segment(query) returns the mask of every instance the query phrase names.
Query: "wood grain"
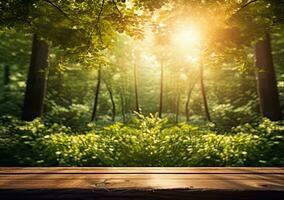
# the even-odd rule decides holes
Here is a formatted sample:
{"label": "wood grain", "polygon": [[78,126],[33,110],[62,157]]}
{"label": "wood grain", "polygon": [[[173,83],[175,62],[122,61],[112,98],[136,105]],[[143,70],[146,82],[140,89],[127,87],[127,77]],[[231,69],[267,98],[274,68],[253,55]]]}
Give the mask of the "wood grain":
{"label": "wood grain", "polygon": [[0,167],[0,174],[7,173],[60,173],[58,174],[73,173],[87,174],[89,173],[104,174],[113,173],[117,174],[122,173],[129,174],[133,173],[138,174],[138,173],[145,174],[152,174],[163,173],[170,174],[168,173],[179,174],[189,174],[194,173],[199,174],[210,173],[214,174],[223,173],[221,174],[228,173],[242,174],[245,173],[262,173],[260,174],[267,173],[277,173],[284,174],[284,168],[278,167],[267,167],[263,168],[251,167],[208,167],[177,167],[179,168],[173,167]]}
{"label": "wood grain", "polygon": [[269,200],[275,199],[284,200],[284,168],[89,168],[79,168],[75,167],[65,168],[61,167],[43,168],[14,168],[6,167],[0,169],[0,199],[11,199],[19,194],[28,199],[68,199],[72,198],[77,199],[84,197],[84,199],[189,199],[225,199],[267,199],[269,195]]}

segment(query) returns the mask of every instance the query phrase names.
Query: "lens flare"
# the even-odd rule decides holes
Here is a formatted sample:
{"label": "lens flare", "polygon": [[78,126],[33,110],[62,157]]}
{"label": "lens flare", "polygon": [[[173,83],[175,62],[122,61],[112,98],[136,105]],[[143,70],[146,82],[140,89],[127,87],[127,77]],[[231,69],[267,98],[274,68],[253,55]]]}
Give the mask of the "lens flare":
{"label": "lens flare", "polygon": [[202,43],[202,33],[201,29],[198,26],[191,24],[187,25],[183,25],[183,26],[177,28],[174,34],[172,34],[172,41],[174,45],[178,48],[183,48],[181,49],[199,47]]}

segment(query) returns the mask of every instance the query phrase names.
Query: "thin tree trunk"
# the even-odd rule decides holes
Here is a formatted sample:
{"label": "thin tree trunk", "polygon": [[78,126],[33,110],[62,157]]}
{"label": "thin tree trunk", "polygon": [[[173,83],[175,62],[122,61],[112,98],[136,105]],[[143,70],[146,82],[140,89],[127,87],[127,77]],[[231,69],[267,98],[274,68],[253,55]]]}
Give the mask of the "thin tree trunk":
{"label": "thin tree trunk", "polygon": [[138,90],[137,77],[137,67],[135,63],[134,66],[134,84],[135,96],[135,100],[136,112],[140,113],[139,102]]}
{"label": "thin tree trunk", "polygon": [[201,62],[200,67],[200,84],[203,101],[205,114],[207,120],[210,121],[211,121],[211,119],[209,111],[207,99],[206,92],[204,84],[204,79],[203,70],[204,72],[203,68],[203,64]]}
{"label": "thin tree trunk", "polygon": [[163,78],[164,74],[163,76],[164,72],[164,66],[163,59],[161,59],[161,63],[160,68],[161,72],[160,77],[160,98],[159,113],[159,118],[162,118],[163,104],[163,80],[164,76]]}
{"label": "thin tree trunk", "polygon": [[113,94],[111,87],[111,86],[106,83],[106,86],[110,96],[110,98],[112,105],[112,121],[114,122],[115,121],[116,113],[116,107],[114,99]]}
{"label": "thin tree trunk", "polygon": [[[172,104],[173,98],[171,94],[168,98],[169,98],[168,103],[168,108],[170,114],[172,111]],[[169,93],[170,95],[170,92]]]}
{"label": "thin tree trunk", "polygon": [[177,124],[179,121],[179,113],[180,99],[180,93],[178,90],[178,93],[176,101],[176,120],[175,120]]}
{"label": "thin tree trunk", "polygon": [[123,119],[123,123],[126,123],[126,116],[127,108],[126,110],[127,100],[127,75],[125,74],[123,74],[122,79],[122,83],[120,95],[121,108],[121,112]]}
{"label": "thin tree trunk", "polygon": [[4,65],[3,78],[3,84],[4,86],[9,84],[10,82],[10,66],[8,65]]}
{"label": "thin tree trunk", "polygon": [[186,117],[186,121],[189,122],[189,106],[191,95],[196,83],[196,78],[194,81],[190,86],[188,91],[186,103],[185,108]]}
{"label": "thin tree trunk", "polygon": [[[128,117],[127,113],[128,114],[131,107],[131,98],[128,92],[129,92],[130,89],[129,82],[127,74],[124,78],[124,90],[123,94],[124,98],[123,97],[124,103],[124,112],[126,120],[127,120],[127,115]],[[132,108],[131,111],[132,113]]]}
{"label": "thin tree trunk", "polygon": [[174,113],[175,111],[176,103],[175,105],[176,99],[176,98],[172,93],[171,107],[171,113]]}
{"label": "thin tree trunk", "polygon": [[48,46],[46,42],[39,39],[35,33],[33,39],[32,51],[31,60],[28,77],[27,81],[23,108],[22,119],[27,121],[31,121],[38,117],[41,117],[43,110],[43,105],[46,88],[46,84],[48,64]]}
{"label": "thin tree trunk", "polygon": [[94,121],[97,121],[97,110],[99,98],[100,87],[101,81],[101,65],[98,70],[98,75],[96,88],[95,95],[93,110],[91,118],[92,123]]}
{"label": "thin tree trunk", "polygon": [[121,113],[123,118],[123,123],[126,123],[125,108],[124,98],[122,94],[120,94],[121,109]]}
{"label": "thin tree trunk", "polygon": [[168,95],[169,93],[168,97],[169,95],[168,99],[169,97],[168,105],[168,109],[170,113],[174,113],[174,102],[175,104],[174,99],[174,95],[172,93],[172,87],[171,87],[173,84],[174,83],[172,74],[172,72],[170,76],[169,74],[169,84],[170,86],[168,88],[168,92],[169,90]]}
{"label": "thin tree trunk", "polygon": [[270,36],[267,32],[264,39],[256,44],[255,53],[255,64],[257,69],[256,74],[257,82],[257,86],[260,102],[260,109],[263,116],[268,118],[274,121],[282,120],[282,115],[278,92],[277,83],[271,50]]}

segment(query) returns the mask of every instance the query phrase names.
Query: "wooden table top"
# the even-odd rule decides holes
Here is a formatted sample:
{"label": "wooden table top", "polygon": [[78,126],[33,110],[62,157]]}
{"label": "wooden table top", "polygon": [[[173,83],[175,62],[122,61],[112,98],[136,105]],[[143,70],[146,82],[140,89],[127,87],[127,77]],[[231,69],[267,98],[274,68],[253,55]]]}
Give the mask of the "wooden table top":
{"label": "wooden table top", "polygon": [[284,168],[112,168],[72,167],[8,167],[0,167],[0,189],[88,189],[94,190],[99,189],[171,189],[208,190],[247,190],[284,191]]}

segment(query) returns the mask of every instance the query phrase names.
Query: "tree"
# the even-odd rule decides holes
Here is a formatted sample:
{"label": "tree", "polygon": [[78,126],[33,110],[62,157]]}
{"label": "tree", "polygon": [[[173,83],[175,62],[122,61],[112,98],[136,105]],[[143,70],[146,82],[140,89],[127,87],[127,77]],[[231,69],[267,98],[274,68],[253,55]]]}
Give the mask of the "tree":
{"label": "tree", "polygon": [[255,61],[256,69],[257,85],[260,103],[260,109],[263,116],[275,121],[282,120],[282,116],[280,103],[275,72],[271,50],[270,34],[266,33],[264,39],[260,41],[256,44],[255,51]]}
{"label": "tree", "polygon": [[23,120],[30,121],[34,120],[36,118],[41,116],[43,112],[43,104],[46,87],[47,71],[48,63],[47,58],[48,60],[48,46],[46,42],[42,40],[34,33],[33,39],[32,52],[30,65],[28,77],[26,85],[26,88],[24,102],[22,117]]}
{"label": "tree", "polygon": [[97,110],[99,98],[100,91],[101,79],[101,67],[100,65],[98,71],[97,82],[95,91],[95,95],[94,102],[93,111],[91,117],[91,121],[97,121]]}
{"label": "tree", "polygon": [[176,117],[175,122],[178,123],[179,121],[179,114],[180,100],[180,91],[177,91],[178,95],[177,93],[176,102]]}
{"label": "tree", "polygon": [[3,77],[3,85],[8,85],[10,82],[10,66],[6,64],[5,66],[4,64]]}
{"label": "tree", "polygon": [[[159,112],[159,117],[166,116],[167,112],[176,113],[176,122],[179,115],[185,113],[178,110],[179,105],[186,104],[185,111],[186,116],[189,121],[189,102],[192,102],[191,111],[198,116],[204,109],[207,120],[211,118],[206,97],[210,97],[210,103],[213,117],[216,105],[233,103],[235,107],[241,105],[239,98],[233,101],[236,92],[231,91],[224,95],[224,87],[220,89],[218,97],[214,94],[214,86],[223,84],[227,86],[224,80],[217,82],[210,82],[212,74],[206,83],[208,91],[205,90],[203,75],[200,77],[201,95],[190,94],[192,90],[182,78],[169,79],[174,75],[178,76],[187,74],[185,61],[194,49],[185,44],[183,48],[172,48],[172,34],[178,39],[178,27],[180,22],[184,27],[195,23],[201,27],[204,36],[199,44],[205,47],[207,53],[205,66],[210,66],[210,70],[215,67],[222,68],[225,62],[232,63],[231,67],[247,68],[254,65],[245,63],[244,57],[238,57],[241,52],[251,52],[251,43],[271,27],[284,20],[279,4],[282,0],[234,1],[223,1],[219,4],[213,1],[188,1],[182,0],[178,1],[164,0],[159,1],[149,0],[145,1],[135,0],[128,2],[117,0],[81,1],[40,0],[12,0],[0,6],[0,25],[6,33],[12,27],[24,33],[36,33],[50,43],[50,66],[55,59],[54,68],[67,68],[61,72],[63,79],[58,76],[52,76],[50,87],[47,94],[47,105],[44,111],[56,110],[56,105],[60,105],[65,113],[71,112],[70,105],[82,105],[89,110],[93,109],[94,121],[98,112],[102,115],[109,112],[112,105],[112,120],[120,111],[124,120],[131,115],[133,110],[139,111],[139,107],[145,108],[146,113]],[[26,71],[18,60],[19,56],[15,55],[16,65],[10,62],[5,52],[4,56],[0,54],[1,66],[7,64],[11,69],[11,83],[9,87],[17,84],[15,77],[20,72]],[[90,68],[100,65],[104,67],[101,73],[102,81],[107,81],[106,88],[100,82],[82,74],[89,74],[83,67]],[[74,71],[74,76],[67,72],[73,66],[77,66],[81,76]],[[158,42],[148,38],[148,30],[153,36],[158,35]],[[137,47],[137,59],[133,59],[131,53]],[[95,81],[97,90],[94,92],[90,89]],[[229,84],[227,89],[237,88],[237,85]],[[136,38],[142,38],[144,34],[145,40],[137,42]],[[4,43],[1,37],[0,46],[0,52]],[[155,8],[160,8],[163,4],[163,8],[151,13]],[[55,85],[63,91],[51,88]],[[10,52],[14,55],[16,51],[11,48]],[[155,57],[153,51],[159,51]],[[175,86],[178,82],[178,94]],[[116,104],[116,97],[121,102]],[[136,62],[133,70],[133,60]],[[110,65],[110,70],[104,68]],[[159,67],[158,60],[162,60]],[[182,38],[181,43],[186,43]],[[48,93],[53,89],[54,93]],[[25,51],[28,56],[29,51]],[[180,54],[180,59],[176,56]],[[7,57],[3,62],[3,57]],[[234,63],[237,59],[239,63]]]}
{"label": "tree", "polygon": [[206,91],[204,84],[204,78],[203,71],[204,73],[203,64],[202,62],[200,65],[200,85],[203,101],[205,115],[207,120],[210,121],[211,121],[211,119],[208,106]]}
{"label": "tree", "polygon": [[139,100],[138,91],[137,76],[137,66],[138,65],[134,64],[134,71],[133,69],[134,73],[134,83],[135,99],[135,104],[136,112],[140,113]]}
{"label": "tree", "polygon": [[126,123],[126,119],[125,108],[125,101],[122,93],[120,93],[120,98],[121,108],[121,112],[123,120],[123,123]]}
{"label": "tree", "polygon": [[185,105],[185,109],[186,121],[189,122],[189,117],[190,119],[189,112],[189,106],[191,95],[196,83],[196,79],[197,81],[196,77],[193,77],[194,79],[189,86],[187,94],[186,104]]}
{"label": "tree", "polygon": [[161,58],[160,69],[160,95],[159,110],[159,118],[162,118],[163,106],[163,98],[164,92],[163,94],[164,90],[164,62],[163,58]]}
{"label": "tree", "polygon": [[112,88],[110,84],[110,83],[105,82],[107,90],[108,90],[112,106],[112,119],[113,123],[115,121],[116,113],[116,106],[115,102]]}

